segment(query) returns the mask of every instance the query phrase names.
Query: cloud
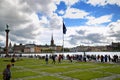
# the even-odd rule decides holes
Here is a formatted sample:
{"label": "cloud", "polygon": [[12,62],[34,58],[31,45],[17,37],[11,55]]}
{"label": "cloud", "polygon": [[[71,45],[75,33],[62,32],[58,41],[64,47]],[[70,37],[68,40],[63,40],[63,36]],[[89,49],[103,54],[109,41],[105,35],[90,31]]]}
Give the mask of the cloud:
{"label": "cloud", "polygon": [[85,34],[86,30],[80,30],[76,31],[78,34],[83,35]]}
{"label": "cloud", "polygon": [[8,24],[12,26],[18,26],[25,23],[30,22],[29,18],[25,13],[24,15],[20,12],[19,7],[20,6],[22,5],[17,6],[17,0],[16,0],[16,4],[13,4],[11,1],[13,0],[9,1],[3,0],[5,1],[1,1],[0,12],[0,29],[2,32],[5,28],[6,24]]}
{"label": "cloud", "polygon": [[[0,32],[0,37],[3,37],[5,40],[5,32],[6,24],[10,25],[9,26],[10,32],[9,36],[11,41],[14,43],[24,43],[24,44],[29,42],[36,41],[38,42],[36,43],[40,43],[39,35],[40,36],[44,36],[49,34],[42,34],[42,32],[48,30],[50,32],[52,32],[52,30],[60,30],[61,28],[62,22],[62,18],[60,17],[55,13],[54,13],[57,8],[56,4],[52,1],[54,0],[43,0],[45,1],[37,0],[13,0],[7,1],[9,0],[2,0],[4,1],[0,1],[0,28],[1,34]],[[48,39],[45,39],[47,40],[47,41],[43,43],[48,43]],[[38,15],[38,13],[42,14],[43,15]],[[49,36],[51,36],[50,34]],[[43,37],[42,39],[44,39]]]}
{"label": "cloud", "polygon": [[108,4],[112,5],[116,5],[120,6],[120,1],[118,0],[88,0],[87,3],[92,5],[95,6],[104,6]]}
{"label": "cloud", "polygon": [[69,7],[80,1],[81,0],[64,0],[65,2],[68,6]]}
{"label": "cloud", "polygon": [[[0,45],[2,45],[2,47],[5,43],[5,33],[4,31],[6,27],[5,25],[8,24],[10,29],[10,32],[9,37],[10,37],[9,41],[11,41],[15,43],[24,43],[22,44],[28,43],[35,40],[38,44],[40,42],[46,44],[44,43],[50,42],[50,37],[52,32],[54,28],[56,29],[60,29],[60,23],[57,22],[60,22],[60,17],[59,17],[54,13],[53,12],[55,11],[56,7],[51,1],[52,0],[46,1],[48,0],[43,1],[39,0],[20,0],[12,1],[14,0],[7,1],[9,0],[5,0],[0,2],[0,28],[1,32],[0,35],[0,39],[4,39],[2,40],[0,40]],[[40,16],[38,16],[42,18],[40,19],[39,19],[37,14],[38,12],[44,15]],[[60,34],[58,33],[53,36]],[[50,28],[50,32],[49,30]]]}
{"label": "cloud", "polygon": [[85,12],[84,10],[80,10],[75,8],[68,8],[66,11],[65,16],[64,14],[64,18],[76,19],[80,18],[84,19],[83,18],[89,14],[90,13]]}
{"label": "cloud", "polygon": [[73,45],[77,45],[78,41],[79,38],[80,40],[80,37],[75,35],[72,35],[70,36],[71,38],[69,41],[70,44]]}
{"label": "cloud", "polygon": [[5,41],[4,37],[0,35],[0,48],[1,46],[4,47],[5,45],[5,43],[4,45]]}
{"label": "cloud", "polygon": [[90,42],[95,44],[96,43],[102,43],[102,40],[105,39],[104,35],[102,35],[98,33],[90,33],[92,34],[88,34],[86,37],[86,40],[87,38]]}
{"label": "cloud", "polygon": [[6,42],[0,41],[0,47],[4,47],[5,46],[4,43]]}
{"label": "cloud", "polygon": [[62,15],[65,14],[65,11],[61,10],[58,12],[58,13]]}
{"label": "cloud", "polygon": [[118,0],[108,0],[107,3],[112,5],[116,5],[120,6],[120,1]]}
{"label": "cloud", "polygon": [[106,0],[97,0],[99,1],[95,0],[89,0],[86,2],[94,6],[98,5],[103,6],[107,4]]}
{"label": "cloud", "polygon": [[[39,0],[23,0],[19,1],[23,4],[27,4],[29,6],[27,7],[31,9],[31,11],[40,12],[48,16],[50,16],[53,12],[54,11],[55,11],[57,7],[56,6],[53,1],[54,0],[48,0],[50,1],[46,0],[43,1]],[[24,11],[25,11],[25,10],[24,9]]]}
{"label": "cloud", "polygon": [[69,7],[80,1],[81,0],[54,0],[56,4],[60,4],[61,1],[65,2],[65,4]]}
{"label": "cloud", "polygon": [[112,16],[113,15],[105,15],[97,18],[90,16],[86,17],[88,20],[89,21],[85,23],[88,25],[102,25],[100,24],[111,22]]}
{"label": "cloud", "polygon": [[53,29],[60,29],[62,24],[62,18],[60,17],[56,14],[55,14],[51,16],[52,18],[50,20],[50,28]]}
{"label": "cloud", "polygon": [[109,37],[111,37],[113,41],[120,41],[120,27],[119,29],[120,25],[120,20],[115,21],[117,22],[113,22],[108,25],[109,29],[108,34],[109,32]]}
{"label": "cloud", "polygon": [[66,48],[68,45],[75,47],[73,46],[77,45],[79,46],[80,45],[90,45],[88,44],[93,45],[103,45],[108,44],[107,40],[108,32],[107,31],[109,30],[108,27],[100,26],[102,27],[96,26],[75,26],[77,27],[72,27],[68,28],[65,38],[65,40],[67,40],[65,43]]}
{"label": "cloud", "polygon": [[102,35],[98,33],[90,33],[86,35],[70,35],[71,39],[70,40],[70,44],[75,45],[75,44],[84,45],[92,43],[97,44],[99,44],[105,41],[102,40],[106,40],[105,39],[104,35]]}
{"label": "cloud", "polygon": [[111,31],[116,32],[116,31],[120,31],[120,27],[119,29],[120,24],[120,20],[115,21],[117,22],[112,22],[107,26],[110,27]]}

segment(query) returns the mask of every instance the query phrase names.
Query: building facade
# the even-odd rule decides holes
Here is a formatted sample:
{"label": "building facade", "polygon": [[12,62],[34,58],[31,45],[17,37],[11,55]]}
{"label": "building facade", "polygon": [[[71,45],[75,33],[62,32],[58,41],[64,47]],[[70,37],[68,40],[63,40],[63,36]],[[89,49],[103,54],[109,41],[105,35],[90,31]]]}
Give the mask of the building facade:
{"label": "building facade", "polygon": [[13,50],[14,48],[14,53],[48,53],[61,52],[62,50],[62,46],[56,46],[54,43],[53,34],[51,37],[50,45],[39,45],[33,44],[29,44],[21,45],[23,44],[15,45],[14,44]]}

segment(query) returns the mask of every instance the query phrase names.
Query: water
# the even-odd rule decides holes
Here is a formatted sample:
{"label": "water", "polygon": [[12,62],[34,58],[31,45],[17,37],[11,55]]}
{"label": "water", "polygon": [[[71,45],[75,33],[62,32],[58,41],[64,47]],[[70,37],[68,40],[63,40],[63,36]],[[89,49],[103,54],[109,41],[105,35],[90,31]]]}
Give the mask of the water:
{"label": "water", "polygon": [[[120,56],[120,52],[85,52],[86,55],[104,55],[102,56],[106,55],[110,55],[111,57],[115,55],[116,55]],[[28,54],[23,53],[22,56],[36,56],[34,55],[38,56],[36,55],[45,56],[46,54],[51,55],[53,54],[51,53],[26,53]],[[76,54],[80,55],[84,55],[84,52],[69,52],[65,53],[53,53],[57,55],[62,54],[65,56],[69,54],[70,55],[76,55]],[[1,54],[1,56],[5,56],[5,54]],[[12,53],[9,55],[13,55],[13,53]],[[17,54],[15,55],[19,55],[21,54]]]}

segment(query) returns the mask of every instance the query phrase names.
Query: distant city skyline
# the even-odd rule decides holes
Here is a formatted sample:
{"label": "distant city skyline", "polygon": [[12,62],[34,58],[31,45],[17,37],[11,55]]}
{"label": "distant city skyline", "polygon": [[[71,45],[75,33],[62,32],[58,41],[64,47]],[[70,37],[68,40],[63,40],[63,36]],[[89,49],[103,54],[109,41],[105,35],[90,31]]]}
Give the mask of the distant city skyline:
{"label": "distant city skyline", "polygon": [[112,43],[113,42],[120,42],[120,1],[118,0],[43,0],[1,0],[0,3],[0,46],[5,46],[6,37],[5,34],[6,24],[10,25],[9,26],[10,31],[9,36],[9,42],[12,42],[12,44],[21,44],[19,43],[25,44],[29,44],[34,42],[34,43],[39,45],[43,45],[47,44],[50,45],[51,36],[53,33],[54,44],[63,46],[63,33],[62,29],[63,25],[63,20],[67,30],[65,35],[64,33],[64,47],[75,47],[81,45],[93,46],[98,45],[107,45]]}

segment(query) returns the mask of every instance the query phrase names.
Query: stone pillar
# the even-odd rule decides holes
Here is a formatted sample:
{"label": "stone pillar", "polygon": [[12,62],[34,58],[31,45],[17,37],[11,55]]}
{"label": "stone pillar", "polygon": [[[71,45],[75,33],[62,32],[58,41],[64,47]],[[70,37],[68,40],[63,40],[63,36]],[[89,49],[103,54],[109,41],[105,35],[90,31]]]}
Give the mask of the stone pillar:
{"label": "stone pillar", "polygon": [[8,29],[5,30],[6,34],[6,45],[5,49],[6,47],[6,51],[5,54],[6,52],[6,57],[8,57],[9,56],[8,51],[8,34],[10,30],[7,28],[10,26],[6,25],[6,28]]}

